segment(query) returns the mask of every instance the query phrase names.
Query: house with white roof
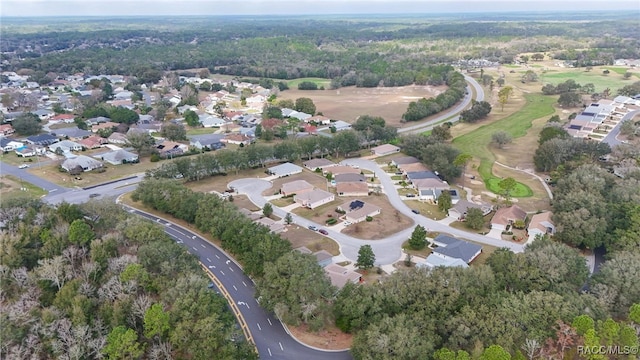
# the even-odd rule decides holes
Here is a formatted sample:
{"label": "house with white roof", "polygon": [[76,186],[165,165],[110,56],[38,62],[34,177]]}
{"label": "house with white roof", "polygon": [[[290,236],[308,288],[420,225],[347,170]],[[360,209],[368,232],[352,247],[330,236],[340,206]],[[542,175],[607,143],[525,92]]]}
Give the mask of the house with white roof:
{"label": "house with white roof", "polygon": [[530,220],[527,230],[528,237],[527,244],[528,244],[535,240],[536,236],[553,235],[555,234],[556,228],[554,223],[552,220],[552,213],[548,211],[533,215]]}
{"label": "house with white roof", "polygon": [[313,190],[294,195],[294,201],[309,209],[313,209],[317,207],[331,202],[335,200],[335,194],[322,190],[318,189]]}
{"label": "house with white roof", "polygon": [[80,155],[68,158],[60,165],[63,169],[69,172],[76,170],[86,171],[90,171],[99,168],[103,167],[103,164],[99,161],[87,156],[83,155]]}
{"label": "house with white roof", "polygon": [[303,171],[303,168],[294,164],[290,163],[284,163],[279,165],[271,167],[267,169],[268,173],[272,175],[277,176],[278,178],[292,175],[300,173]]}

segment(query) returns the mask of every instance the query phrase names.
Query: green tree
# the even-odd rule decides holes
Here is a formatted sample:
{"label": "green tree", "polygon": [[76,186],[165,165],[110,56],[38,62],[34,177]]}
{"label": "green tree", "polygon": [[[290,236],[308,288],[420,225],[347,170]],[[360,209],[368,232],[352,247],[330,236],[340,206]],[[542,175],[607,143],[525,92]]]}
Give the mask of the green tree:
{"label": "green tree", "polygon": [[114,122],[126,124],[135,124],[139,119],[139,114],[134,111],[124,107],[118,106],[119,107],[114,107],[109,111],[109,115],[110,119]]}
{"label": "green tree", "polygon": [[455,158],[453,162],[453,166],[454,165],[462,168],[462,186],[464,189],[464,182],[466,175],[466,169],[468,164],[472,159],[472,155],[465,153],[459,153]]}
{"label": "green tree", "polygon": [[472,229],[477,230],[481,230],[484,225],[484,219],[483,214],[481,209],[475,208],[469,208],[465,217],[466,226]]}
{"label": "green tree", "polygon": [[193,127],[197,127],[201,126],[198,114],[195,111],[191,110],[186,110],[183,115],[185,121],[189,126]]}
{"label": "green tree", "polygon": [[288,225],[292,223],[293,221],[292,215],[289,213],[287,213],[284,219],[285,223],[288,224]]}
{"label": "green tree", "polygon": [[187,140],[186,133],[184,126],[180,124],[169,123],[164,125],[161,131],[161,135],[169,140],[174,141],[183,140]]}
{"label": "green tree", "polygon": [[409,239],[408,243],[411,249],[415,250],[419,250],[424,248],[426,244],[426,237],[427,233],[425,228],[418,224],[414,229]]}
{"label": "green tree", "polygon": [[370,245],[362,245],[359,249],[358,254],[358,258],[356,264],[358,268],[365,270],[371,269],[374,265],[375,261],[375,255]]}
{"label": "green tree", "polygon": [[40,122],[40,120],[37,115],[30,113],[24,113],[17,117],[12,121],[12,125],[15,131],[19,135],[26,136],[38,134],[42,129]]}
{"label": "green tree", "polygon": [[170,320],[170,316],[169,312],[164,311],[163,307],[160,303],[155,303],[145,312],[144,317],[144,336],[150,339],[157,335],[158,337],[163,338],[164,336],[170,328],[169,322]]}
{"label": "green tree", "polygon": [[313,115],[316,113],[316,107],[312,99],[303,97],[301,98],[296,99],[295,104],[295,110],[301,112]]}
{"label": "green tree", "polygon": [[283,118],[282,109],[276,106],[267,106],[264,110],[262,116],[263,119],[281,119]]}
{"label": "green tree", "polygon": [[565,107],[575,107],[581,104],[582,104],[582,98],[580,94],[573,92],[565,92],[561,94],[560,95],[557,102],[560,106]]}
{"label": "green tree", "polygon": [[492,143],[495,144],[501,149],[505,146],[504,145],[508,144],[512,142],[512,138],[510,134],[506,132],[501,130],[502,131],[497,131],[492,134]]}
{"label": "green tree", "polygon": [[[594,349],[599,347],[601,345],[600,340],[596,333],[595,329],[588,329],[584,335],[584,346]],[[597,352],[590,352],[586,354],[585,353],[585,357],[590,360],[603,360],[607,358],[604,355]]]}
{"label": "green tree", "polygon": [[635,303],[630,307],[629,314],[628,318],[635,323],[639,325],[640,325],[640,303]]}
{"label": "green tree", "polygon": [[134,330],[123,326],[118,326],[111,331],[107,337],[105,346],[102,351],[109,359],[135,359],[140,357],[144,354],[144,349],[138,341],[138,336]]}
{"label": "green tree", "polygon": [[262,211],[264,216],[268,217],[272,215],[273,213],[273,205],[272,207],[271,203],[266,203],[263,207]]}
{"label": "green tree", "polygon": [[501,110],[503,111],[504,110],[504,106],[508,101],[513,92],[513,88],[510,86],[506,86],[502,88],[501,88],[498,93],[498,101],[501,105]]}
{"label": "green tree", "polygon": [[68,235],[71,242],[80,246],[84,246],[89,244],[95,237],[95,235],[90,226],[81,219],[77,219],[72,222],[69,227]]}
{"label": "green tree", "polygon": [[499,345],[491,345],[483,351],[482,356],[481,354],[480,360],[510,360],[511,356],[506,350]]}
{"label": "green tree", "polygon": [[568,132],[561,127],[557,126],[549,125],[544,128],[540,133],[538,143],[542,144],[547,141],[555,138],[559,138],[564,139],[569,138]]}
{"label": "green tree", "polygon": [[577,316],[572,323],[572,327],[577,330],[576,331],[578,335],[583,336],[587,331],[591,329],[595,329],[595,322],[590,316],[586,315],[582,314],[584,315]]}
{"label": "green tree", "polygon": [[127,135],[127,140],[131,146],[135,149],[138,154],[139,155],[150,150],[155,144],[155,140],[153,138],[149,133],[145,132],[134,132]]}
{"label": "green tree", "polygon": [[437,200],[438,207],[443,213],[448,214],[448,210],[451,209],[452,205],[452,199],[451,195],[449,191],[445,190],[444,192],[443,190]]}
{"label": "green tree", "polygon": [[509,201],[511,197],[511,192],[514,190],[518,183],[515,179],[511,177],[507,177],[502,180],[498,183],[498,186],[503,190],[503,194],[506,200]]}
{"label": "green tree", "polygon": [[58,204],[57,212],[64,221],[68,223],[72,223],[75,220],[83,219],[84,214],[83,214],[81,209],[78,205],[65,202],[62,202],[59,206]]}

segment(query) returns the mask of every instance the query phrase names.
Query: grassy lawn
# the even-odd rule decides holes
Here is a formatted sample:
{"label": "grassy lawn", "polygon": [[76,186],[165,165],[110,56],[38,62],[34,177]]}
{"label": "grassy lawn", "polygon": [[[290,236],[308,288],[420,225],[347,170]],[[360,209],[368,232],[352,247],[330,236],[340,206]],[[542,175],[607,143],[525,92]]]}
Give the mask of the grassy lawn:
{"label": "grassy lawn", "polygon": [[[515,139],[526,135],[527,130],[532,126],[532,121],[536,119],[551,115],[554,111],[553,104],[556,98],[535,94],[525,94],[526,104],[521,110],[505,118],[489,124],[482,126],[467,134],[456,137],[453,141],[453,144],[464,153],[472,154],[480,160],[478,171],[484,182],[487,189],[499,195],[502,191],[498,184],[502,179],[493,175],[492,167],[495,160],[495,154],[490,150],[491,137],[494,132],[501,130],[507,132]],[[533,195],[533,191],[527,186],[519,182],[512,193],[512,197],[529,197]]]}
{"label": "grassy lawn", "polygon": [[556,85],[570,79],[574,80],[577,84],[584,85],[590,83],[594,84],[596,92],[602,92],[605,88],[610,88],[613,94],[618,89],[638,79],[639,75],[636,73],[629,79],[625,80],[622,75],[629,69],[625,68],[607,67],[611,72],[610,74],[606,75],[602,73],[604,68],[595,67],[594,69],[588,72],[583,68],[572,69],[564,71],[549,71],[541,75],[541,83],[543,84],[550,83]]}
{"label": "grassy lawn", "polygon": [[300,79],[295,79],[287,82],[287,85],[292,89],[297,89],[299,84],[306,81],[315,83],[318,87],[323,86],[328,89],[331,81],[329,79],[321,78],[298,78]]}
{"label": "grassy lawn", "polygon": [[211,134],[218,130],[219,129],[213,128],[191,128],[185,133],[188,135],[196,135]]}
{"label": "grassy lawn", "polygon": [[445,218],[447,215],[441,212],[436,204],[431,204],[427,202],[424,202],[416,200],[406,200],[405,202],[410,208],[415,209],[419,211],[421,215],[434,220],[440,220]]}
{"label": "grassy lawn", "polygon": [[39,198],[47,194],[43,189],[31,184],[11,175],[5,175],[0,178],[0,202],[16,199],[34,199]]}
{"label": "grassy lawn", "polygon": [[277,199],[270,201],[272,204],[278,207],[286,207],[286,206],[294,204],[294,202],[293,197],[289,197],[287,198],[283,198]]}
{"label": "grassy lawn", "polygon": [[402,176],[396,175],[392,176],[391,175],[391,180],[399,181],[402,180]]}
{"label": "grassy lawn", "polygon": [[417,256],[422,258],[426,258],[427,257],[432,253],[432,249],[427,246],[426,246],[422,249],[418,250],[415,250],[411,249],[408,243],[410,241],[406,240],[402,245],[402,247],[406,253],[410,254],[413,256]]}

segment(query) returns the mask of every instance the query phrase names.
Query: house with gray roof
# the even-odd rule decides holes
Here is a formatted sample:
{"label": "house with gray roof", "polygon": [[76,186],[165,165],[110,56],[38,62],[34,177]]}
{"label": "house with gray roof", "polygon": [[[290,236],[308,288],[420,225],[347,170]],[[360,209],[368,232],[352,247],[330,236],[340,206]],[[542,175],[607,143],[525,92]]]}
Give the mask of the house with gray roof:
{"label": "house with gray roof", "polygon": [[223,119],[212,115],[206,114],[200,114],[199,117],[199,121],[202,125],[204,128],[219,127],[224,126],[227,122]]}
{"label": "house with gray roof", "polygon": [[82,149],[82,145],[78,143],[68,140],[63,140],[61,141],[53,144],[49,146],[49,150],[55,153],[57,151],[65,152],[74,151],[81,151]]}
{"label": "house with gray roof", "polygon": [[408,156],[404,156],[406,157],[399,157],[391,160],[391,164],[395,166],[410,164],[415,163],[420,163],[420,160],[414,157]]}
{"label": "house with gray roof", "polygon": [[93,156],[107,162],[113,165],[118,165],[128,163],[135,163],[139,162],[139,156],[136,154],[123,149],[115,150],[102,154]]}
{"label": "house with gray roof", "polygon": [[434,179],[441,180],[438,176],[438,175],[431,171],[427,170],[428,171],[421,171],[409,172],[406,174],[408,181],[412,181],[420,179]]}
{"label": "house with gray roof", "polygon": [[479,204],[471,202],[467,200],[461,199],[449,210],[449,216],[455,217],[459,220],[464,220],[468,210],[471,208],[477,208],[481,210],[484,216],[488,215],[493,209],[492,205],[486,204]]}
{"label": "house with gray roof", "polygon": [[225,144],[221,140],[226,136],[223,134],[204,134],[202,135],[194,135],[189,137],[190,141],[190,145],[201,150],[209,149],[207,150],[216,150],[225,147]]}
{"label": "house with gray roof", "polygon": [[50,134],[39,134],[41,135],[36,135],[30,136],[26,138],[26,142],[30,144],[43,146],[47,146],[59,141],[56,137]]}
{"label": "house with gray roof", "polygon": [[331,202],[335,200],[335,194],[319,189],[315,189],[310,191],[306,191],[300,194],[296,194],[294,197],[294,201],[309,209],[313,209],[320,206]]}
{"label": "house with gray roof", "polygon": [[279,178],[292,175],[297,174],[302,172],[303,168],[294,164],[290,163],[284,163],[279,165],[268,168],[268,173]]}
{"label": "house with gray roof", "polygon": [[349,173],[344,173],[346,174],[341,174],[335,175],[334,180],[335,184],[343,183],[348,182],[366,182],[366,178],[365,176],[361,174]]}
{"label": "house with gray roof", "polygon": [[103,167],[103,164],[99,161],[92,158],[88,156],[82,155],[72,157],[68,158],[60,165],[66,171],[70,172],[77,169],[81,169],[81,171],[90,171],[99,168]]}
{"label": "house with gray roof", "polygon": [[87,130],[79,129],[76,125],[76,127],[63,128],[52,130],[51,134],[59,138],[63,138],[75,140],[80,140],[89,136],[93,133]]}
{"label": "house with gray roof", "polygon": [[353,127],[352,126],[351,124],[341,120],[339,120],[332,123],[331,126],[335,127],[336,131],[342,131],[349,130]]}
{"label": "house with gray roof", "polygon": [[438,246],[433,249],[432,255],[433,254],[446,260],[459,259],[468,264],[472,262],[482,251],[482,246],[465,241],[449,236],[440,233],[436,238],[433,239],[433,243]]}
{"label": "house with gray roof", "polygon": [[317,158],[319,159],[313,159],[303,162],[303,166],[308,169],[312,171],[314,171],[317,169],[321,169],[323,170],[328,167],[334,166],[338,165],[337,164],[327,159],[321,158]]}

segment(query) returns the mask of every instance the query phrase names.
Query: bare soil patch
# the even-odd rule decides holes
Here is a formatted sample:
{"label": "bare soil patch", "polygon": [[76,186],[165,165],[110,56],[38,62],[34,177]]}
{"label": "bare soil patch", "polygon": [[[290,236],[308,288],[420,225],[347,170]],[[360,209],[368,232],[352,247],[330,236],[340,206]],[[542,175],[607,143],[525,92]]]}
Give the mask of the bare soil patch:
{"label": "bare soil patch", "polygon": [[[359,223],[350,225],[343,229],[342,233],[358,238],[370,240],[381,239],[405,229],[413,225],[413,220],[396,210],[389,202],[387,197],[382,195],[378,196],[374,196],[362,197],[360,200],[381,207],[381,213],[373,217],[373,221],[369,222],[364,221]],[[353,198],[344,198],[342,203],[348,201]]]}
{"label": "bare soil patch", "polygon": [[299,341],[305,344],[322,349],[331,350],[342,350],[350,348],[352,344],[353,335],[344,333],[337,328],[333,326],[328,327],[324,330],[317,332],[311,332],[306,324],[299,326],[287,326],[292,335]]}
{"label": "bare soil patch", "polygon": [[340,255],[339,246],[335,241],[314,231],[293,224],[288,226],[287,227],[287,231],[279,234],[281,237],[288,240],[291,244],[293,249],[304,246],[313,252],[324,250],[335,256]]}
{"label": "bare soil patch", "polygon": [[208,192],[214,190],[219,192],[223,192],[227,189],[230,182],[238,179],[251,178],[255,177],[258,178],[266,176],[265,172],[266,168],[258,168],[254,169],[249,169],[238,172],[238,174],[233,173],[229,173],[226,175],[220,175],[193,182],[188,182],[184,185],[195,191]]}
{"label": "bare soil patch", "polygon": [[283,184],[298,180],[304,180],[316,187],[325,191],[327,187],[327,179],[318,174],[310,172],[305,170],[301,173],[273,180],[272,182],[273,186],[269,189],[264,191],[262,195],[266,196],[270,196],[278,193],[280,189]]}
{"label": "bare soil patch", "polygon": [[327,90],[307,91],[291,89],[280,93],[280,98],[294,100],[301,97],[307,97],[313,100],[318,111],[331,118],[350,122],[354,122],[358,116],[366,114],[383,117],[390,126],[401,126],[401,116],[406,110],[410,102],[419,100],[424,97],[429,98],[434,97],[447,90],[447,86],[428,86],[412,85],[401,87],[389,87],[367,88],[346,87],[335,90]]}
{"label": "bare soil patch", "polygon": [[239,208],[239,209],[244,208],[251,211],[256,211],[260,210],[255,204],[244,195],[233,195],[233,199],[232,203]]}

